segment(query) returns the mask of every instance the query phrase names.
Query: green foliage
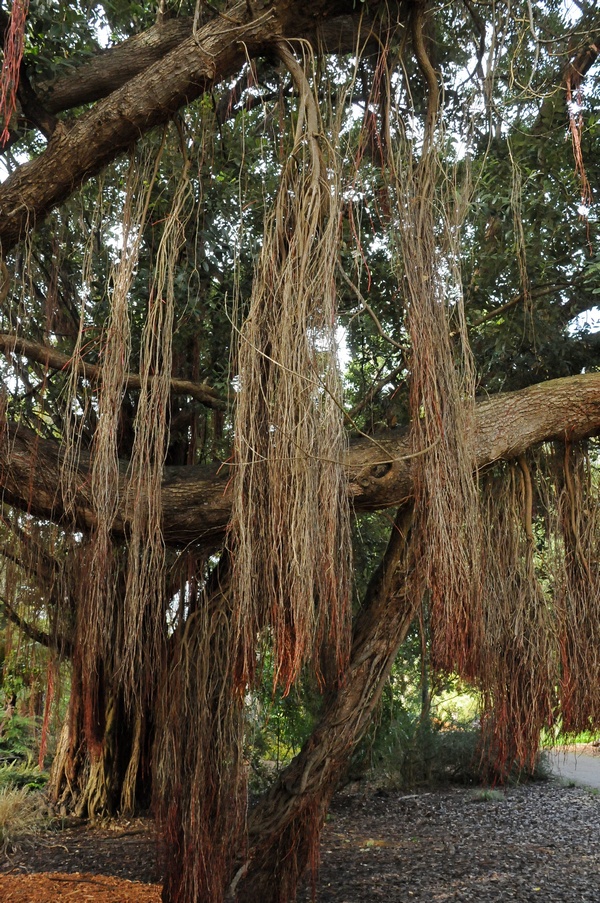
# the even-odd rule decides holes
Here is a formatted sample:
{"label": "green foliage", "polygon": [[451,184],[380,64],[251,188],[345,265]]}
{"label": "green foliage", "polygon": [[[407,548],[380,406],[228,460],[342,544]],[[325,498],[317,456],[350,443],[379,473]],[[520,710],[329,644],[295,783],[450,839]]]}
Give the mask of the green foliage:
{"label": "green foliage", "polygon": [[428,648],[425,644],[426,661],[424,666],[421,628],[414,624],[399,652],[388,684],[383,693],[376,721],[356,751],[351,764],[350,777],[368,776],[373,779],[402,789],[451,781],[465,784],[476,783],[478,779],[478,755],[479,733],[476,719],[477,699],[453,676],[431,674],[428,664]]}
{"label": "green foliage", "polygon": [[266,666],[261,684],[253,694],[248,709],[248,755],[251,763],[252,773],[251,779],[253,790],[257,791],[266,785],[297,753],[313,728],[322,704],[322,696],[312,677],[306,676],[285,697],[279,687],[273,694],[272,670]]}
{"label": "green foliage", "polygon": [[482,788],[473,792],[471,798],[475,802],[500,802],[504,800],[505,796],[505,792],[489,788]]}
{"label": "green foliage", "polygon": [[5,718],[1,724],[0,743],[0,763],[26,762],[31,758],[39,743],[39,719],[31,716],[22,716],[15,713],[9,718]]}
{"label": "green foliage", "polygon": [[600,731],[593,729],[586,730],[575,733],[564,733],[560,721],[552,729],[543,731],[541,738],[541,748],[549,748],[572,744],[588,744],[600,742]]}
{"label": "green foliage", "polygon": [[[405,711],[401,711],[385,731],[379,731],[369,750],[369,767],[365,773],[370,779],[396,789],[408,789],[421,786],[433,786],[446,783],[475,784],[479,782],[479,731],[468,724],[454,725],[452,730],[440,731],[432,720],[412,717]],[[351,777],[356,776],[356,772],[351,770]]]}
{"label": "green foliage", "polygon": [[43,771],[29,759],[21,762],[14,760],[0,765],[0,791],[4,788],[14,788],[19,789],[23,788],[30,791],[35,791],[44,789],[49,779],[48,772]]}

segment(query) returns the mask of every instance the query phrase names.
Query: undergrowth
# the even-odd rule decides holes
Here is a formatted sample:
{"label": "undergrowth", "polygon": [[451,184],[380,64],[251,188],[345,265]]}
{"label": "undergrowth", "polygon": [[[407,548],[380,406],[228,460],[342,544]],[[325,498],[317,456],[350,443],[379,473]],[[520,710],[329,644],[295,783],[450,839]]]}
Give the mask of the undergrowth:
{"label": "undergrowth", "polygon": [[12,852],[18,847],[25,837],[30,835],[40,827],[42,816],[42,799],[40,793],[32,793],[25,787],[4,786],[0,788],[0,854],[6,855]]}
{"label": "undergrowth", "polygon": [[23,789],[31,791],[42,790],[47,784],[49,777],[48,772],[41,770],[38,765],[34,764],[32,760],[28,759],[27,761],[14,761],[5,763],[0,766],[0,791],[11,788],[16,789]]}
{"label": "undergrowth", "polygon": [[[411,718],[408,712],[404,712],[376,736],[369,749],[363,748],[353,762],[348,776],[352,779],[364,777],[393,790],[403,790],[452,784],[471,786],[496,783],[493,773],[482,759],[481,748],[481,734],[479,728],[471,723],[452,725],[451,729],[439,730],[435,723]],[[546,780],[550,773],[544,755],[540,754],[531,773],[514,768],[499,783],[515,784],[525,780]]]}

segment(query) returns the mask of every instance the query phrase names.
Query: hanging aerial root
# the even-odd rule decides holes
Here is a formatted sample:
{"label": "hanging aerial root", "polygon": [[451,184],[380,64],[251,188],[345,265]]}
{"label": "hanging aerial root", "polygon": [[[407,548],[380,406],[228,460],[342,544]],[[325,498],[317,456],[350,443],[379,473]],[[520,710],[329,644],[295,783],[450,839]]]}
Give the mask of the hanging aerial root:
{"label": "hanging aerial root", "polygon": [[154,685],[157,665],[163,653],[165,608],[167,603],[165,583],[165,550],[162,532],[162,483],[164,462],[168,444],[169,399],[172,370],[172,342],[175,304],[175,280],[177,263],[185,238],[185,224],[191,212],[189,175],[191,159],[186,155],[171,209],[165,221],[158,249],[146,320],[144,324],[140,357],[141,388],[134,426],[135,436],[130,466],[129,487],[126,503],[131,522],[123,623],[123,677],[128,699],[147,693]]}
{"label": "hanging aerial root", "polygon": [[395,153],[390,155],[391,189],[396,198],[399,244],[399,275],[405,301],[406,324],[410,339],[410,407],[415,456],[414,474],[415,522],[413,533],[414,569],[414,592],[421,596],[429,590],[434,667],[457,670],[464,676],[474,675],[482,627],[479,567],[479,512],[473,448],[474,370],[466,332],[462,288],[456,260],[460,259],[460,227],[466,208],[461,198],[468,197],[468,185],[457,185],[453,173],[445,168],[437,148],[444,143],[439,124],[439,85],[424,41],[424,3],[414,5],[412,20],[413,45],[427,88],[426,127],[420,159],[414,160],[412,143],[403,138],[402,122],[394,129]]}
{"label": "hanging aerial root", "polygon": [[555,596],[559,620],[561,672],[560,693],[563,728],[567,733],[600,728],[600,581],[600,500],[598,496],[597,478],[593,475],[588,449],[585,445],[566,442],[561,467],[556,469],[558,529],[562,538],[563,554],[555,559]]}
{"label": "hanging aerial root", "polygon": [[21,62],[23,57],[26,19],[29,6],[29,0],[13,0],[10,21],[5,36],[3,62],[0,77],[0,118],[3,123],[3,129],[0,135],[0,146],[4,146],[10,138],[10,124],[16,109],[17,93],[19,82]]}
{"label": "hanging aerial root", "polygon": [[233,862],[243,848],[246,805],[246,771],[243,753],[244,700],[235,685],[237,632],[233,630],[228,561],[225,555],[205,581],[196,609],[188,616],[184,630],[173,637],[172,655],[162,692],[154,760],[154,786],[164,848],[165,885],[164,898],[173,901],[209,900],[213,903],[222,903]]}
{"label": "hanging aerial root", "polygon": [[231,532],[233,560],[233,591],[243,651],[239,678],[241,686],[253,678],[258,635],[267,628],[274,646],[275,679],[287,692],[306,661],[312,658],[319,669],[319,655],[325,645],[335,674],[343,670],[349,648],[349,520],[342,467],[346,447],[335,348],[336,278],[341,200],[338,182],[339,161],[333,148],[325,142],[316,100],[303,69],[287,47],[281,44],[278,52],[291,74],[299,96],[294,147],[285,162],[273,213],[268,219],[254,281],[249,313],[242,329],[239,350],[240,389],[237,400],[235,451],[235,485]]}
{"label": "hanging aerial root", "polygon": [[[121,412],[130,355],[129,293],[138,263],[139,251],[156,163],[154,155],[140,158],[133,157],[129,166],[122,217],[122,245],[118,262],[113,268],[109,293],[109,318],[101,340],[100,373],[95,433],[92,448],[91,493],[96,516],[96,525],[89,539],[81,542],[78,553],[79,573],[73,584],[76,601],[77,624],[76,629],[77,667],[80,673],[79,688],[82,695],[84,730],[90,753],[99,756],[104,736],[104,696],[119,666],[124,636],[122,598],[118,583],[123,564],[111,533],[119,503],[119,457],[118,450]],[[63,467],[61,477],[63,493],[71,505],[77,493],[77,465],[84,424],[76,412],[79,384],[77,368],[72,368],[67,386]],[[85,310],[82,309],[74,356],[81,357],[85,337]],[[86,258],[84,262],[84,276],[89,262]]]}
{"label": "hanging aerial root", "polygon": [[513,769],[533,771],[542,729],[552,724],[556,703],[555,694],[558,672],[556,624],[551,605],[545,595],[537,572],[533,509],[534,487],[529,463],[523,455],[518,463],[496,467],[484,484],[485,506],[483,519],[484,629],[477,681],[482,693],[482,754],[484,769],[490,778],[503,781],[509,777]]}

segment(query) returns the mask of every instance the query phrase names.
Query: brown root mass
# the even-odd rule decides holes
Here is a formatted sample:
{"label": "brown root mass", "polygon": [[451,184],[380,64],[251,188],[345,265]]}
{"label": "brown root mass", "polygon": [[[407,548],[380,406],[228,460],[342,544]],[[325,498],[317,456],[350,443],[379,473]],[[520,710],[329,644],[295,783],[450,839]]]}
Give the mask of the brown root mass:
{"label": "brown root mass", "polygon": [[244,653],[239,676],[240,686],[253,679],[258,636],[267,634],[274,654],[274,681],[288,691],[305,663],[311,659],[319,672],[321,650],[326,647],[331,671],[337,676],[346,664],[349,647],[349,572],[350,540],[348,506],[345,498],[342,464],[346,448],[335,348],[336,279],[341,201],[338,179],[339,162],[332,146],[326,143],[315,96],[305,73],[288,48],[282,45],[279,54],[290,72],[300,97],[294,147],[285,161],[273,212],[267,221],[248,314],[240,335],[239,360],[240,387],[237,399],[234,474],[235,485],[231,531],[234,606]]}

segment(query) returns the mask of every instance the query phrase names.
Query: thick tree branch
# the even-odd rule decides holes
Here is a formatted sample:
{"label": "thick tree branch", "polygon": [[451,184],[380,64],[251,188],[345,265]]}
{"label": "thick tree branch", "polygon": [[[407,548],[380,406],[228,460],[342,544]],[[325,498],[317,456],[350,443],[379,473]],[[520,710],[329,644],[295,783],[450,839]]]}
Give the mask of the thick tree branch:
{"label": "thick tree branch", "polygon": [[186,17],[167,20],[161,24],[156,24],[140,34],[132,37],[117,46],[100,51],[90,60],[78,67],[68,75],[53,82],[40,84],[37,89],[46,109],[54,114],[92,103],[107,96],[181,45],[192,33],[193,19]]}
{"label": "thick tree branch", "polygon": [[[43,83],[38,86],[38,92],[45,105],[45,109],[54,114],[92,103],[106,97],[176,49],[193,34],[193,17],[180,17],[159,22],[142,33],[132,37],[117,46],[100,51],[90,60],[82,64],[68,75],[50,83]],[[337,3],[337,10],[326,10],[327,16],[336,15],[335,21],[320,20],[319,29],[319,45],[324,52],[341,52],[354,50],[358,42],[376,44],[372,27],[373,22],[368,15],[358,15],[354,5],[346,4],[348,15],[343,15],[343,4]],[[291,36],[313,40],[314,22],[313,28],[306,30],[305,22],[299,32],[289,31]],[[210,21],[215,22],[216,14],[208,10]],[[227,106],[229,94],[227,90],[223,103]],[[258,12],[262,4],[252,3]]]}
{"label": "thick tree branch", "polygon": [[[98,380],[102,374],[100,366],[87,363],[80,359],[76,359],[60,352],[53,348],[10,334],[0,334],[0,351],[22,355],[49,368],[60,370],[75,368],[82,377],[92,381]],[[171,382],[171,390],[174,394],[190,396],[210,408],[222,410],[226,410],[227,404],[209,385],[181,379],[173,378]],[[124,378],[127,388],[139,389],[141,385],[141,376],[136,373],[127,373]]]}
{"label": "thick tree branch", "polygon": [[[600,372],[545,382],[516,392],[502,394],[478,404],[476,410],[475,454],[478,467],[483,468],[498,460],[516,458],[532,446],[551,439],[580,439],[600,432]],[[165,467],[162,496],[164,537],[167,543],[175,546],[189,544],[210,548],[222,542],[230,515],[230,466]],[[0,449],[0,484],[6,501],[34,514],[58,521],[65,518],[66,505],[61,492],[62,452],[57,442],[41,439],[23,426],[10,426]],[[356,512],[389,508],[404,503],[412,495],[411,442],[408,432],[392,430],[378,436],[376,440],[362,438],[351,441],[346,467],[349,496]],[[73,526],[89,530],[96,522],[91,496],[90,457],[82,451],[75,479],[77,486]],[[120,504],[114,527],[115,534],[127,533],[127,462],[122,462],[119,488]]]}
{"label": "thick tree branch", "polygon": [[97,173],[149,130],[168,121],[177,109],[200,95],[221,78],[240,67],[247,52],[254,54],[267,46],[274,36],[275,16],[269,12],[246,24],[246,4],[241,2],[231,12],[231,21],[215,20],[187,39],[177,48],[81,116],[72,125],[61,122],[43,154],[20,167],[0,186],[0,242],[4,254],[53,207],[65,200],[86,180]]}
{"label": "thick tree branch", "polygon": [[331,27],[339,50],[354,48],[361,21],[349,0],[330,2],[318,0],[308,9],[301,2],[252,3],[253,17],[249,17],[248,4],[243,0],[182,41],[175,48],[129,80],[71,123],[60,122],[43,154],[20,167],[0,185],[0,246],[4,255],[53,208],[68,198],[88,179],[99,172],[152,128],[167,122],[177,110],[213,88],[216,83],[237,73],[248,59],[266,53],[282,36],[289,35],[321,44]]}

